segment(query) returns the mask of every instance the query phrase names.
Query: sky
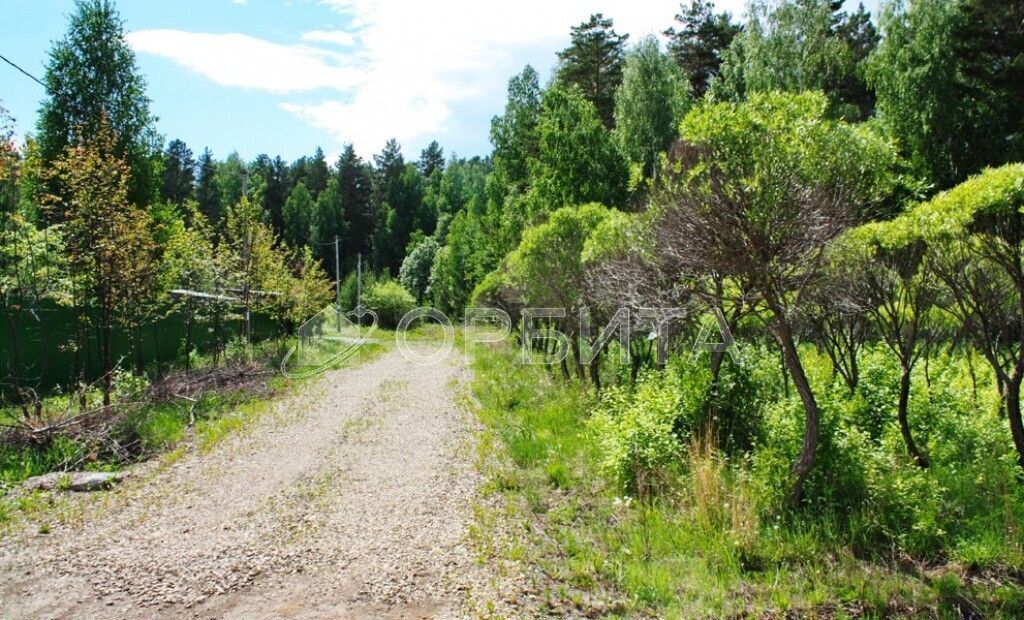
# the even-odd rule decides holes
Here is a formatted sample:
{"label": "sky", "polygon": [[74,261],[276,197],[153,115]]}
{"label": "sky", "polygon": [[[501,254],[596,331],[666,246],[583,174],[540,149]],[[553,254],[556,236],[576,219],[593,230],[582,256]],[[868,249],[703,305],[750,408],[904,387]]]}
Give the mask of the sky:
{"label": "sky", "polygon": [[[159,131],[168,139],[182,138],[197,154],[206,146],[220,159],[235,149],[247,160],[263,152],[293,160],[320,147],[332,158],[351,142],[363,157],[379,151],[389,138],[396,138],[410,159],[432,140],[438,140],[448,154],[487,155],[490,118],[503,111],[507,80],[529,62],[546,82],[553,73],[557,52],[568,44],[570,27],[599,11],[614,19],[617,32],[631,34],[631,43],[672,26],[679,0],[519,0],[515,2],[472,0],[122,0],[117,3],[139,67],[146,79]],[[0,53],[41,79],[50,43],[63,37],[74,0],[5,0],[5,19],[0,22]],[[0,103],[14,115],[19,135],[33,131],[43,88],[0,61]],[[745,0],[718,0],[717,7],[742,19]],[[870,11],[878,0],[864,2]]]}

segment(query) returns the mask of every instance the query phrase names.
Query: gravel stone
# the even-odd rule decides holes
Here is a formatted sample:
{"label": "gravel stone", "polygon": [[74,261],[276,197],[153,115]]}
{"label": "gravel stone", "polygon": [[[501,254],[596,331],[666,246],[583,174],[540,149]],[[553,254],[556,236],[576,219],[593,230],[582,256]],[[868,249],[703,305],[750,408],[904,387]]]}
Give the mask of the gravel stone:
{"label": "gravel stone", "polygon": [[[477,563],[467,536],[480,479],[472,458],[474,422],[453,399],[469,373],[461,356],[428,367],[410,363],[395,349],[354,368],[333,371],[277,405],[273,411],[203,454],[194,450],[170,465],[146,468],[110,493],[89,495],[78,516],[42,535],[27,527],[0,540],[0,613],[5,618],[439,618],[464,618],[468,593],[487,581],[486,569]],[[416,344],[429,356],[436,345]]]}

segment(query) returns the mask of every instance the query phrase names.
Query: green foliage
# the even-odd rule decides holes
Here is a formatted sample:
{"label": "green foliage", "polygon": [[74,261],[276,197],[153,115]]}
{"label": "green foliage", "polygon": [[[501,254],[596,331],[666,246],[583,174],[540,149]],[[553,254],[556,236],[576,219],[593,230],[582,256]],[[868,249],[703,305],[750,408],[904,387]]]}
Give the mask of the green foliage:
{"label": "green foliage", "polygon": [[1017,1],[981,0],[922,0],[886,3],[879,22],[884,39],[870,61],[868,75],[878,94],[879,115],[908,153],[916,171],[941,189],[949,188],[983,167],[1024,160],[1024,100],[1019,94],[1024,86],[1024,70],[1019,63],[1024,46],[1019,32],[1021,2]]}
{"label": "green foliage", "polygon": [[531,65],[527,65],[520,74],[510,79],[506,106],[502,116],[497,116],[491,121],[490,138],[494,148],[492,157],[494,161],[495,173],[503,178],[503,184],[520,185],[527,181],[529,175],[528,162],[537,155],[539,147],[536,130],[541,108],[541,91],[538,74]]}
{"label": "green foliage", "polygon": [[[354,271],[348,274],[343,280],[340,289],[340,304],[342,308],[347,311],[354,310],[358,304],[357,296],[358,294],[357,273]],[[372,273],[363,272],[362,290],[364,297],[364,306],[365,304],[365,292],[374,287],[377,281],[376,277]]]}
{"label": "green foliage", "polygon": [[594,202],[615,206],[625,205],[628,169],[611,136],[601,123],[592,104],[575,88],[553,87],[544,93],[538,127],[539,139],[539,156],[532,164],[531,173],[534,183],[529,205],[530,218],[534,219],[563,207]]}
{"label": "green foliage", "polygon": [[[1013,573],[1024,561],[1018,524],[1024,500],[1015,482],[1012,450],[989,422],[998,414],[991,376],[981,377],[976,400],[961,356],[935,356],[930,367],[932,381],[915,380],[914,428],[927,429],[933,467],[923,471],[908,460],[890,415],[874,439],[857,422],[872,405],[832,381],[828,359],[808,354],[808,370],[823,398],[822,464],[808,482],[809,509],[791,513],[782,509],[791,460],[801,442],[798,399],[784,396],[775,353],[763,347],[743,350],[747,377],[765,397],[764,434],[750,454],[723,455],[702,441],[673,433],[658,417],[683,419],[705,392],[681,370],[696,367],[678,360],[662,376],[650,374],[635,391],[614,387],[598,404],[580,394],[577,384],[557,384],[538,367],[515,364],[513,352],[488,348],[475,354],[473,390],[486,431],[484,436],[486,492],[501,495],[511,516],[496,531],[527,522],[513,549],[491,541],[485,525],[482,535],[500,556],[547,567],[552,603],[610,589],[620,602],[619,614],[664,617],[716,617],[747,613],[813,615],[844,607],[882,617],[898,606],[903,616],[956,617],[957,601],[950,591],[969,598],[983,616],[1011,618],[1024,609],[1024,592],[1013,584]],[[631,471],[629,459],[611,457],[631,451],[637,464],[654,455],[663,484],[650,503],[620,497]],[[875,346],[866,358],[865,387],[876,390],[895,380],[899,372],[885,351]],[[927,575],[900,568],[909,561],[928,565]]]}
{"label": "green foliage", "polygon": [[319,193],[312,218],[310,233],[310,244],[316,256],[332,278],[341,278],[340,274],[335,274],[335,251],[334,242],[337,237],[339,244],[338,252],[350,253],[350,249],[339,245],[347,239],[347,226],[338,179],[333,177],[327,181],[326,187]]}
{"label": "green foliage", "polygon": [[653,243],[648,228],[650,213],[633,214],[616,211],[611,211],[608,216],[595,227],[582,248],[581,259],[585,267],[589,264],[595,264],[606,258],[622,255],[631,252],[642,254],[652,249]]}
{"label": "green foliage", "polygon": [[143,375],[135,375],[131,372],[122,368],[118,368],[114,373],[113,383],[114,393],[114,397],[117,402],[128,403],[137,402],[144,394],[149,385],[148,379]]}
{"label": "green foliage", "polygon": [[589,424],[601,448],[603,469],[627,493],[643,500],[672,489],[681,473],[680,467],[687,446],[707,444],[727,455],[739,457],[754,449],[763,435],[763,410],[769,400],[766,396],[764,358],[760,351],[758,356],[741,364],[725,360],[718,376],[713,379],[706,358],[688,359],[676,358],[666,371],[643,373],[635,386],[614,386],[604,390],[599,404]]}
{"label": "green foliage", "polygon": [[434,304],[438,309],[460,313],[466,307],[473,289],[494,267],[498,259],[493,255],[493,248],[484,228],[485,220],[470,209],[457,214],[451,222],[446,240],[446,245],[437,251],[431,272],[429,286]]}
{"label": "green foliage", "polygon": [[[104,376],[104,401],[109,404],[111,385],[110,374],[116,364],[112,358],[111,337],[115,324],[133,332],[142,321],[156,293],[158,274],[151,218],[148,213],[129,202],[129,171],[126,163],[115,155],[116,143],[111,129],[102,123],[94,137],[74,147],[67,147],[61,157],[53,163],[50,181],[61,189],[50,204],[63,222],[67,256],[68,277],[73,287],[72,301],[78,309],[88,308],[95,312],[99,337],[99,359]],[[86,316],[80,315],[80,329],[86,328]]]}
{"label": "green foliage", "polygon": [[601,204],[587,204],[579,207],[566,207],[553,212],[546,222],[524,232],[520,246],[508,256],[508,283],[514,289],[521,292],[525,304],[535,307],[552,307],[565,308],[570,316],[578,312],[583,302],[584,273],[582,261],[583,248],[591,234],[612,212]]}
{"label": "green foliage", "polygon": [[626,58],[623,81],[615,96],[615,135],[622,152],[631,162],[640,164],[647,178],[653,177],[659,154],[667,151],[676,135],[678,124],[691,105],[689,85],[679,68],[672,59],[660,51],[657,39],[648,36]]}
{"label": "green foliage", "polygon": [[0,102],[0,214],[7,214],[16,210],[19,200],[19,177],[21,161],[21,157],[15,141],[14,126],[14,119]]}
{"label": "green foliage", "polygon": [[772,187],[783,171],[796,173],[807,183],[842,186],[862,218],[891,213],[893,196],[902,196],[908,181],[904,178],[892,143],[868,125],[854,125],[829,118],[827,99],[820,93],[807,92],[798,94],[774,93],[754,94],[744,103],[702,104],[690,112],[681,124],[681,138],[702,150],[700,164],[687,173],[693,177],[716,169],[749,186],[751,191],[764,192],[764,209],[773,209],[771,203],[775,198]]}
{"label": "green foliage", "polygon": [[429,179],[435,171],[444,172],[445,164],[444,152],[437,140],[433,141],[422,151],[419,163],[420,170],[424,177]]}
{"label": "green foliage", "polygon": [[192,197],[194,191],[196,164],[192,152],[182,140],[173,140],[168,145],[163,163],[163,171],[160,195],[164,200],[180,205]]}
{"label": "green foliage", "polygon": [[529,217],[523,198],[532,183],[530,176],[531,162],[537,158],[539,151],[538,123],[541,110],[541,91],[537,72],[528,64],[519,75],[515,76],[509,81],[507,101],[503,115],[494,117],[491,123],[490,137],[493,147],[493,171],[486,178],[487,215],[494,230],[494,237],[488,244],[495,247],[495,254],[500,258],[518,243],[520,233]]}
{"label": "green foliage", "polygon": [[222,201],[216,178],[217,166],[210,151],[207,147],[202,154],[197,164],[197,181],[195,189],[195,197],[199,210],[208,221],[215,224],[220,223],[224,215],[224,205]]}
{"label": "green foliage", "polygon": [[723,53],[730,45],[734,37],[742,31],[742,27],[732,22],[730,13],[714,13],[714,3],[708,0],[691,0],[689,7],[677,14],[675,19],[679,27],[678,31],[674,26],[664,33],[669,40],[668,47],[671,54],[682,70],[692,88],[695,97],[700,98],[706,93],[712,79],[718,75]]}
{"label": "green foliage", "polygon": [[303,182],[299,182],[292,191],[285,204],[283,212],[285,237],[288,242],[294,245],[304,244],[308,241],[316,212],[312,196]]}
{"label": "green foliage", "polygon": [[425,179],[415,164],[405,164],[397,145],[390,143],[384,152],[377,157],[379,178],[376,193],[380,223],[375,235],[373,249],[375,265],[391,274],[397,274],[414,231],[433,232],[437,216],[424,201]]}
{"label": "green foliage", "polygon": [[1024,202],[1024,164],[1011,164],[998,168],[990,169],[935,197],[910,209],[904,214],[890,221],[866,227],[863,234],[870,235],[886,248],[897,248],[919,241],[941,244],[945,240],[962,239],[976,231],[981,234],[1010,235],[1012,222],[1019,216],[1021,206]]}
{"label": "green foliage", "polygon": [[824,91],[828,95],[835,115],[858,121],[871,112],[873,101],[863,84],[858,65],[874,45],[876,37],[872,26],[864,10],[850,18],[845,14],[835,15],[837,3],[827,0],[785,0],[779,3],[757,0],[749,5],[750,18],[724,55],[720,76],[711,83],[711,95],[718,100],[740,100],[753,93],[774,91],[797,92],[812,90]]}
{"label": "green foliage", "polygon": [[289,264],[291,274],[283,280],[283,307],[279,312],[287,329],[293,329],[315,315],[330,303],[334,296],[332,284],[321,265],[314,257],[310,247],[301,247],[285,257]]}
{"label": "green foliage", "polygon": [[399,322],[403,316],[416,307],[416,301],[412,294],[395,281],[387,280],[378,283],[367,290],[364,296],[364,305],[377,314],[379,326],[388,329],[393,329],[397,327]]}
{"label": "green foliage", "polygon": [[606,127],[611,128],[614,122],[615,93],[622,81],[625,45],[629,35],[619,35],[613,29],[613,20],[604,18],[601,13],[590,15],[589,20],[571,28],[571,46],[558,53],[559,61],[557,80],[563,85],[576,87],[594,106],[599,117]]}
{"label": "green foliage", "polygon": [[621,487],[626,494],[648,501],[659,491],[665,490],[677,475],[683,449],[675,428],[685,396],[674,376],[645,375],[631,391],[617,386],[606,390],[593,416],[588,423],[591,431],[595,433],[603,456],[602,467]]}
{"label": "green foliage", "polygon": [[433,267],[435,257],[439,248],[436,240],[432,237],[428,237],[415,246],[405,259],[399,272],[399,281],[405,289],[411,292],[419,303],[430,295],[430,277]]}
{"label": "green foliage", "polygon": [[126,160],[129,169],[128,200],[137,205],[146,205],[154,197],[159,184],[154,163],[162,143],[154,128],[156,119],[150,111],[145,81],[137,67],[134,53],[124,37],[124,25],[112,0],[77,0],[64,38],[54,43],[49,51],[45,79],[48,95],[41,107],[37,130],[42,158],[47,164],[52,163],[77,139],[93,140],[105,124],[112,130],[116,142],[113,154]]}
{"label": "green foliage", "polygon": [[344,255],[343,272],[355,269],[360,253],[365,261],[369,259],[372,250],[371,245],[372,234],[375,224],[375,218],[372,206],[372,172],[369,165],[357,155],[352,145],[348,144],[342,153],[337,164],[337,177],[339,181],[339,190],[341,203],[347,228],[347,236]]}
{"label": "green foliage", "polygon": [[65,260],[65,250],[59,225],[46,229],[40,229],[18,213],[0,214],[0,296],[28,301],[49,297],[66,301],[70,293],[70,284],[64,276]]}

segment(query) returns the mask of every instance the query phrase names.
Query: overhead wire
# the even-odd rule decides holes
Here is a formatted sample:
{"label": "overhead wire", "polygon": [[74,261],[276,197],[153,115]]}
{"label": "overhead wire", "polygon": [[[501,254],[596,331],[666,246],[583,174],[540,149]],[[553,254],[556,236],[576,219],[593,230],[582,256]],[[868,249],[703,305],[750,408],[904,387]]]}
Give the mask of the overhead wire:
{"label": "overhead wire", "polygon": [[47,85],[39,79],[17,64],[6,57],[0,53],[0,60],[2,60],[24,75],[34,81],[45,89],[49,90],[48,89]]}

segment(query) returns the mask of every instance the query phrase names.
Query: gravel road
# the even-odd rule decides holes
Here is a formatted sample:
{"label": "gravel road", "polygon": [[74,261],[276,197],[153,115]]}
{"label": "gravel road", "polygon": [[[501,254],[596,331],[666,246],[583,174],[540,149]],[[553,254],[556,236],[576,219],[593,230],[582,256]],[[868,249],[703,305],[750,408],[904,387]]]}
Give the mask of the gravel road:
{"label": "gravel road", "polygon": [[[165,468],[130,481],[99,502],[106,505],[47,533],[17,532],[0,541],[0,618],[301,618],[364,619],[461,618],[464,600],[476,582],[484,579],[466,537],[479,478],[473,466],[471,419],[453,400],[468,371],[461,357],[430,366],[413,365],[392,349],[362,366],[333,372],[281,402],[247,429],[226,439],[205,455],[194,451]],[[421,344],[426,355],[433,345]]]}

